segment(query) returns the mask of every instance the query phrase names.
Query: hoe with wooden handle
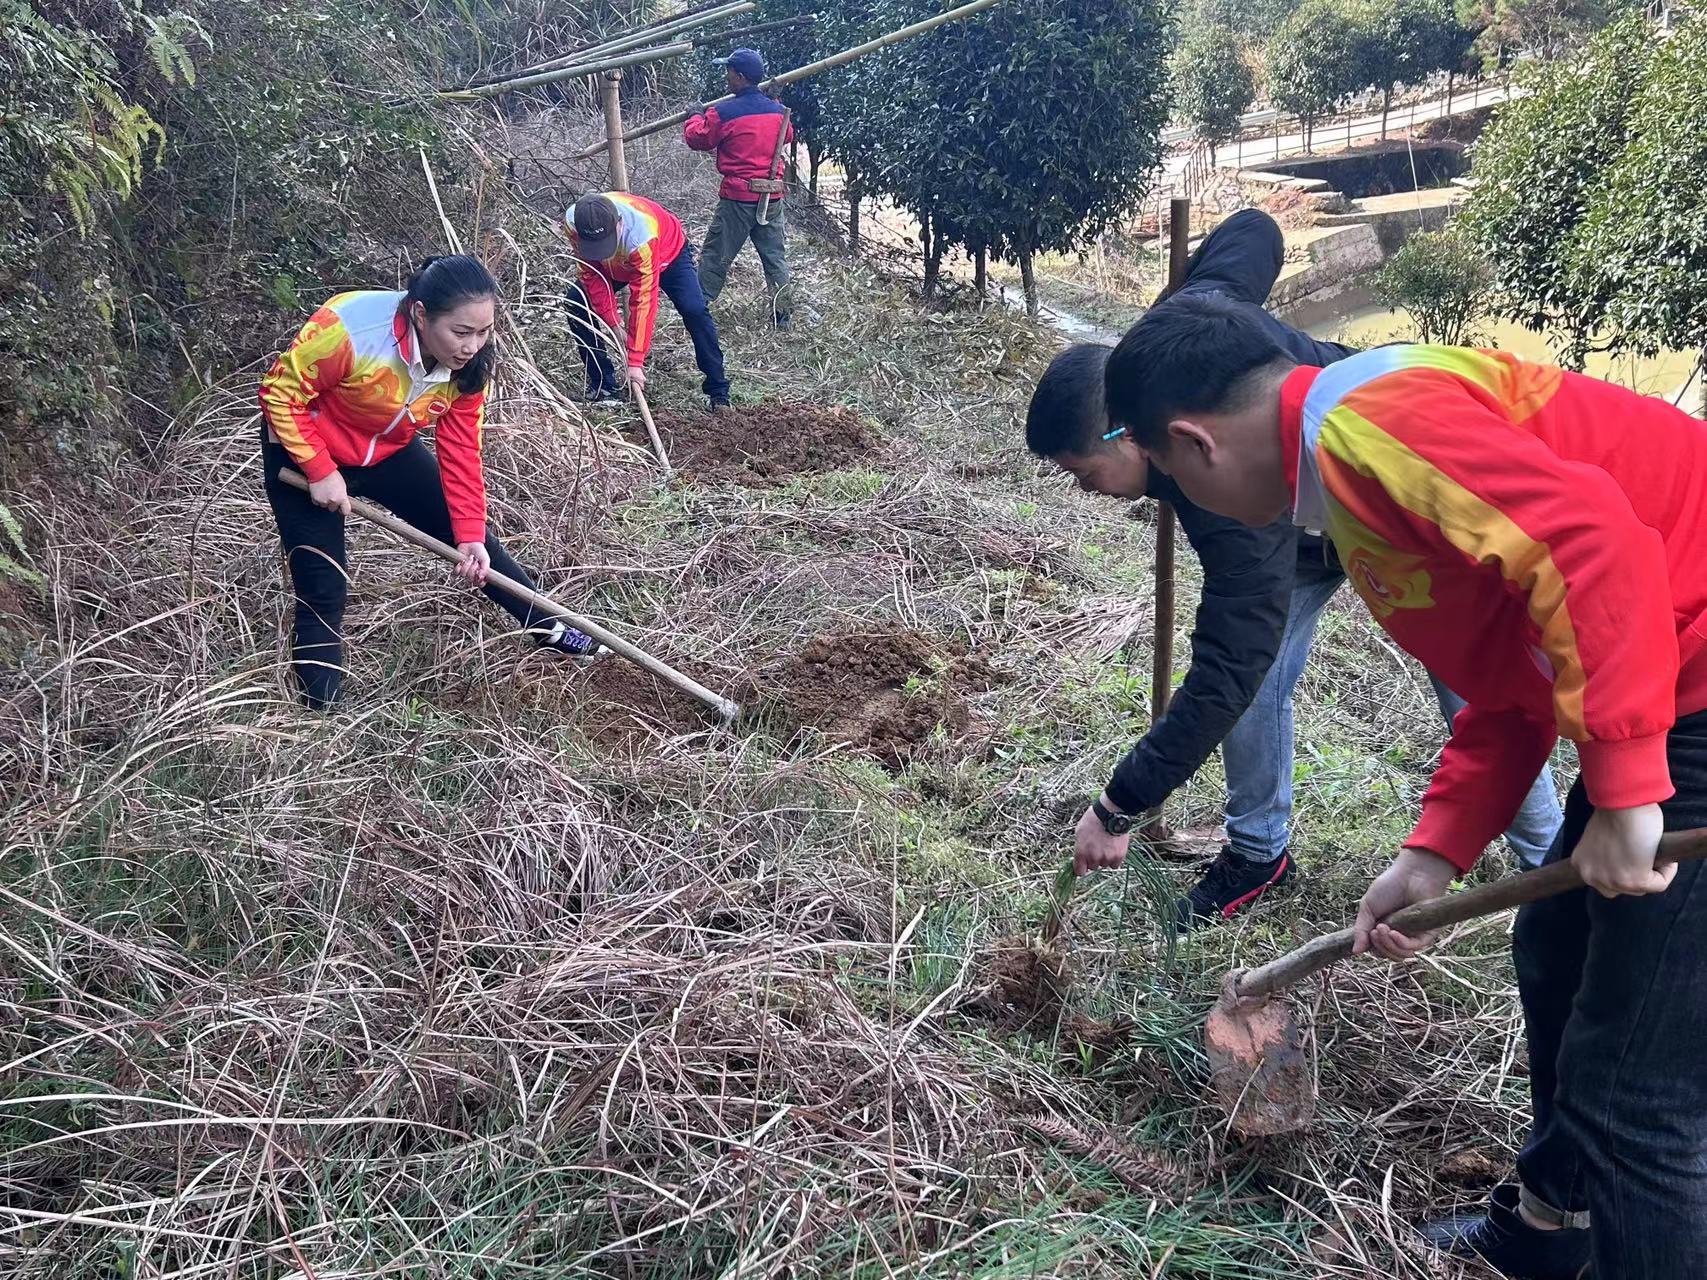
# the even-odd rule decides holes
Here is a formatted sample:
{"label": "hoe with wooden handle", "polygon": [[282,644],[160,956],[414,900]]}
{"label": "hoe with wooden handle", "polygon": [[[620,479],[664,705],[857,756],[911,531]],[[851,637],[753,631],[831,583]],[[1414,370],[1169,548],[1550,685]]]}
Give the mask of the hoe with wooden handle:
{"label": "hoe with wooden handle", "polygon": [[[724,722],[734,722],[740,715],[739,705],[687,676],[590,619],[569,610],[551,598],[499,572],[490,571],[485,584],[531,605],[543,615],[558,618],[707,706]],[[455,565],[462,559],[455,548],[411,525],[374,504],[352,495],[349,500],[352,511],[404,540]],[[299,471],[281,467],[277,478],[290,486],[306,491],[309,483]]]}
{"label": "hoe with wooden handle", "polygon": [[[1284,1001],[1271,999],[1276,993],[1350,955],[1355,937],[1351,928],[1319,937],[1262,967],[1230,973],[1205,1028],[1205,1042],[1216,1098],[1229,1115],[1231,1130],[1246,1137],[1292,1132],[1307,1125],[1314,1114],[1315,1093],[1301,1029]],[[1584,887],[1576,865],[1568,859],[1538,869],[1412,905],[1389,916],[1384,922],[1408,936],[1425,933]],[[1707,828],[1667,833],[1660,840],[1656,861],[1660,864],[1707,859]]]}

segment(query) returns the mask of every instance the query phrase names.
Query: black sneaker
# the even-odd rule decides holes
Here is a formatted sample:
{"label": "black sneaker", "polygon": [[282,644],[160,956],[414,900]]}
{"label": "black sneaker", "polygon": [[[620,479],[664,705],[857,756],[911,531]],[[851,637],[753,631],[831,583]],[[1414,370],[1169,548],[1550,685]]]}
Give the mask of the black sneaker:
{"label": "black sneaker", "polygon": [[1284,885],[1292,878],[1293,864],[1288,850],[1273,862],[1264,864],[1252,863],[1234,854],[1230,846],[1225,845],[1198,883],[1176,905],[1176,920],[1180,930],[1189,930],[1227,919],[1271,889]]}
{"label": "black sneaker", "polygon": [[610,651],[594,639],[560,621],[553,622],[533,629],[532,633],[540,647],[557,651],[577,659],[592,659],[607,656]]}
{"label": "black sneaker", "polygon": [[786,312],[776,312],[773,317],[773,322],[776,329],[785,331],[791,329],[791,315]]}
{"label": "black sneaker", "polygon": [[726,394],[719,396],[709,396],[709,405],[711,412],[715,413],[732,409],[730,397]]}
{"label": "black sneaker", "polygon": [[1580,1280],[1590,1274],[1590,1231],[1585,1228],[1565,1228],[1543,1232],[1523,1221],[1518,1211],[1519,1187],[1512,1182],[1493,1188],[1485,1211],[1457,1215],[1425,1225],[1419,1232],[1429,1244],[1450,1258],[1465,1260],[1479,1259],[1510,1280]]}
{"label": "black sneaker", "polygon": [[586,402],[589,407],[604,409],[611,409],[623,406],[626,402],[623,396],[616,390],[612,388],[601,388],[597,390],[589,392]]}

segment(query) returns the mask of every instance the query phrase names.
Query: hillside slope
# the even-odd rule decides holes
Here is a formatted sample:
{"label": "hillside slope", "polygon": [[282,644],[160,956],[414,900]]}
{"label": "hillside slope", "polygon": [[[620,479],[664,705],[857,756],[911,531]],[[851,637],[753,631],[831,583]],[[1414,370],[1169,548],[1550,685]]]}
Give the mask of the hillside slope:
{"label": "hillside slope", "polygon": [[[1188,871],[1148,861],[1080,890],[1059,950],[1038,941],[1074,815],[1146,715],[1151,525],[1042,473],[1020,449],[1019,413],[1052,340],[1000,308],[923,312],[899,285],[797,234],[804,324],[784,342],[762,328],[746,262],[721,307],[751,465],[696,412],[686,340],[665,310],[657,399],[683,474],[662,485],[633,422],[589,424],[509,366],[487,444],[496,524],[552,590],[752,708],[738,730],[721,729],[626,665],[578,670],[521,647],[495,612],[379,531],[353,530],[352,702],[331,717],[300,712],[284,682],[279,557],[258,482],[251,374],[225,380],[177,418],[148,455],[123,455],[74,503],[43,489],[6,496],[29,521],[43,590],[23,587],[0,704],[6,840],[0,851],[0,1129],[4,1270],[15,1277],[174,1276],[1435,1276],[1404,1241],[1406,1219],[1494,1176],[1522,1123],[1515,1026],[1497,925],[1472,933],[1423,970],[1348,967],[1308,996],[1321,1030],[1323,1120],[1300,1141],[1237,1149],[1204,1099],[1195,1032],[1225,966],[1343,917],[1398,832],[1438,737],[1432,706],[1363,621],[1332,614],[1303,696],[1303,892],[1231,930],[1171,946],[1155,923]],[[575,387],[554,298],[565,281],[547,227],[492,199],[484,245],[502,258],[527,343],[549,383]],[[636,156],[636,188],[670,195],[702,230],[710,181],[660,146]],[[1174,810],[1181,826],[1212,822],[1220,794],[1211,769]]]}

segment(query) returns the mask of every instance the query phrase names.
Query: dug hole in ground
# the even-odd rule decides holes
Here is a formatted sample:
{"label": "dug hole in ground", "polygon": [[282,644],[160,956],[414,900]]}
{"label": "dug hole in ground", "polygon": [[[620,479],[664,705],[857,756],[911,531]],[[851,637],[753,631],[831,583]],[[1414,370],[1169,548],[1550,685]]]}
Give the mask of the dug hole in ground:
{"label": "dug hole in ground", "polygon": [[[1434,1277],[1452,1275],[1412,1246],[1409,1224],[1497,1180],[1527,1123],[1522,1048],[1501,920],[1463,929],[1425,966],[1343,965],[1301,994],[1319,1038],[1321,1109],[1310,1132],[1254,1147],[1232,1142],[1206,1090],[1198,1034],[1223,972],[1341,923],[1404,832],[1441,736],[1427,689],[1348,605],[1328,611],[1299,698],[1298,891],[1176,946],[1159,923],[1195,869],[1143,861],[1080,886],[1053,938],[1044,929],[1078,812],[1147,720],[1153,526],[1041,469],[1022,449],[1022,408],[1056,340],[1006,309],[957,294],[926,312],[903,280],[846,258],[803,210],[791,225],[797,328],[772,333],[751,257],[742,258],[718,307],[739,410],[727,421],[702,415],[686,336],[665,306],[651,388],[681,473],[662,484],[636,422],[591,428],[524,383],[506,382],[486,439],[494,524],[547,590],[750,707],[733,731],[626,663],[579,668],[518,645],[497,612],[378,530],[351,528],[350,704],[330,717],[296,709],[282,663],[287,600],[254,458],[252,381],[232,380],[183,413],[150,459],[120,462],[90,503],[35,494],[45,586],[7,603],[0,756],[7,786],[0,1010],[12,1080],[1,1116],[7,1186],[33,1188],[5,1264],[14,1276],[263,1275]],[[489,193],[487,215],[519,237],[535,301],[516,310],[542,373],[566,389],[579,377],[555,307],[568,263],[548,237]],[[716,178],[660,141],[630,152],[634,183],[704,233]],[[1170,807],[1178,827],[1217,822],[1223,788],[1212,765]],[[1195,561],[1182,556],[1182,600],[1195,599]]]}

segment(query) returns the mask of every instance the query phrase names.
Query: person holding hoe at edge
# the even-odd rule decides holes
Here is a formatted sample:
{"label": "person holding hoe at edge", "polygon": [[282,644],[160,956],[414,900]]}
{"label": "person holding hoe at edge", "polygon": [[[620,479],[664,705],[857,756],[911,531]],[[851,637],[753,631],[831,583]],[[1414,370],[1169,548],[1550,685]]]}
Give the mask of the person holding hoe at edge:
{"label": "person holding hoe at edge", "polygon": [[[1256,530],[1198,507],[1147,460],[1125,432],[1111,428],[1102,392],[1109,347],[1078,343],[1055,358],[1033,395],[1026,424],[1029,449],[1074,474],[1084,489],[1121,498],[1149,497],[1170,502],[1203,568],[1203,591],[1192,635],[1192,665],[1165,714],[1123,758],[1098,800],[1081,818],[1076,835],[1078,867],[1101,866],[1116,849],[1123,858],[1137,816],[1159,805],[1221,747],[1227,780],[1226,843],[1200,880],[1176,906],[1176,923],[1183,928],[1226,919],[1295,876],[1290,844],[1294,734],[1291,702],[1309,652],[1317,619],[1345,578],[1331,544],[1282,520]],[[1155,310],[1166,310],[1183,297],[1220,297],[1245,314],[1295,359],[1315,365],[1333,364],[1355,353],[1349,347],[1316,340],[1262,310],[1283,262],[1283,235],[1272,217],[1244,209],[1210,232],[1191,258],[1181,287],[1158,298]],[[1539,865],[1562,821],[1553,776],[1542,767],[1506,837],[1524,865]],[[1443,682],[1429,677],[1448,727],[1464,704]]]}
{"label": "person holding hoe at edge", "polygon": [[1123,339],[1106,365],[1109,415],[1196,505],[1258,529],[1280,518],[1329,536],[1367,608],[1395,641],[1466,696],[1413,833],[1358,906],[1355,949],[1404,960],[1430,944],[1381,923],[1396,909],[1444,893],[1516,810],[1535,770],[1561,735],[1574,742],[1580,767],[1549,861],[1571,858],[1589,888],[1522,907],[1513,934],[1535,1122],[1517,1162],[1517,1181],[1495,1189],[1486,1210],[1424,1228],[1435,1246],[1529,1280],[1680,1280],[1707,1275],[1707,886],[1700,862],[1655,866],[1661,831],[1707,825],[1707,426],[1663,400],[1494,352],[1420,345],[1375,349],[1322,369],[1297,362],[1255,319],[1219,300],[1190,298],[1145,316]]}
{"label": "person holding hoe at edge", "polygon": [[[344,527],[352,495],[371,498],[429,535],[456,546],[463,558],[457,572],[471,585],[483,586],[491,569],[531,585],[531,580],[489,531],[480,447],[487,390],[494,362],[496,283],[478,260],[460,255],[426,259],[402,291],[359,291],[337,294],[316,312],[260,381],[264,487],[277,521],[295,597],[292,666],[306,703],[319,710],[339,701],[344,673],[341,633],[348,581]],[[503,593],[487,593],[542,645],[580,659],[603,653],[597,642]],[[307,494],[279,479],[280,468],[299,470],[310,484]],[[438,459],[416,435],[422,426],[433,427]]]}
{"label": "person holding hoe at edge", "polygon": [[758,51],[743,47],[713,62],[725,67],[727,84],[734,101],[709,107],[684,125],[684,142],[695,151],[715,151],[718,171],[723,175],[718,205],[700,254],[700,278],[708,304],[717,302],[730,266],[750,239],[759,257],[770,297],[774,324],[784,330],[790,325],[781,162],[782,152],[794,133],[784,106],[758,89],[765,76],[765,65]]}
{"label": "person holding hoe at edge", "polygon": [[588,379],[588,393],[594,404],[614,404],[621,400],[616,374],[599,328],[600,320],[613,332],[624,331],[616,308],[616,292],[629,291],[626,336],[626,382],[631,387],[643,390],[646,384],[645,364],[653,338],[660,292],[671,300],[690,335],[705,394],[713,411],[729,407],[730,390],[716,326],[708,308],[680,220],[656,203],[628,192],[612,192],[583,195],[564,214],[564,230],[579,263],[579,282],[566,294],[570,328],[582,352]]}

